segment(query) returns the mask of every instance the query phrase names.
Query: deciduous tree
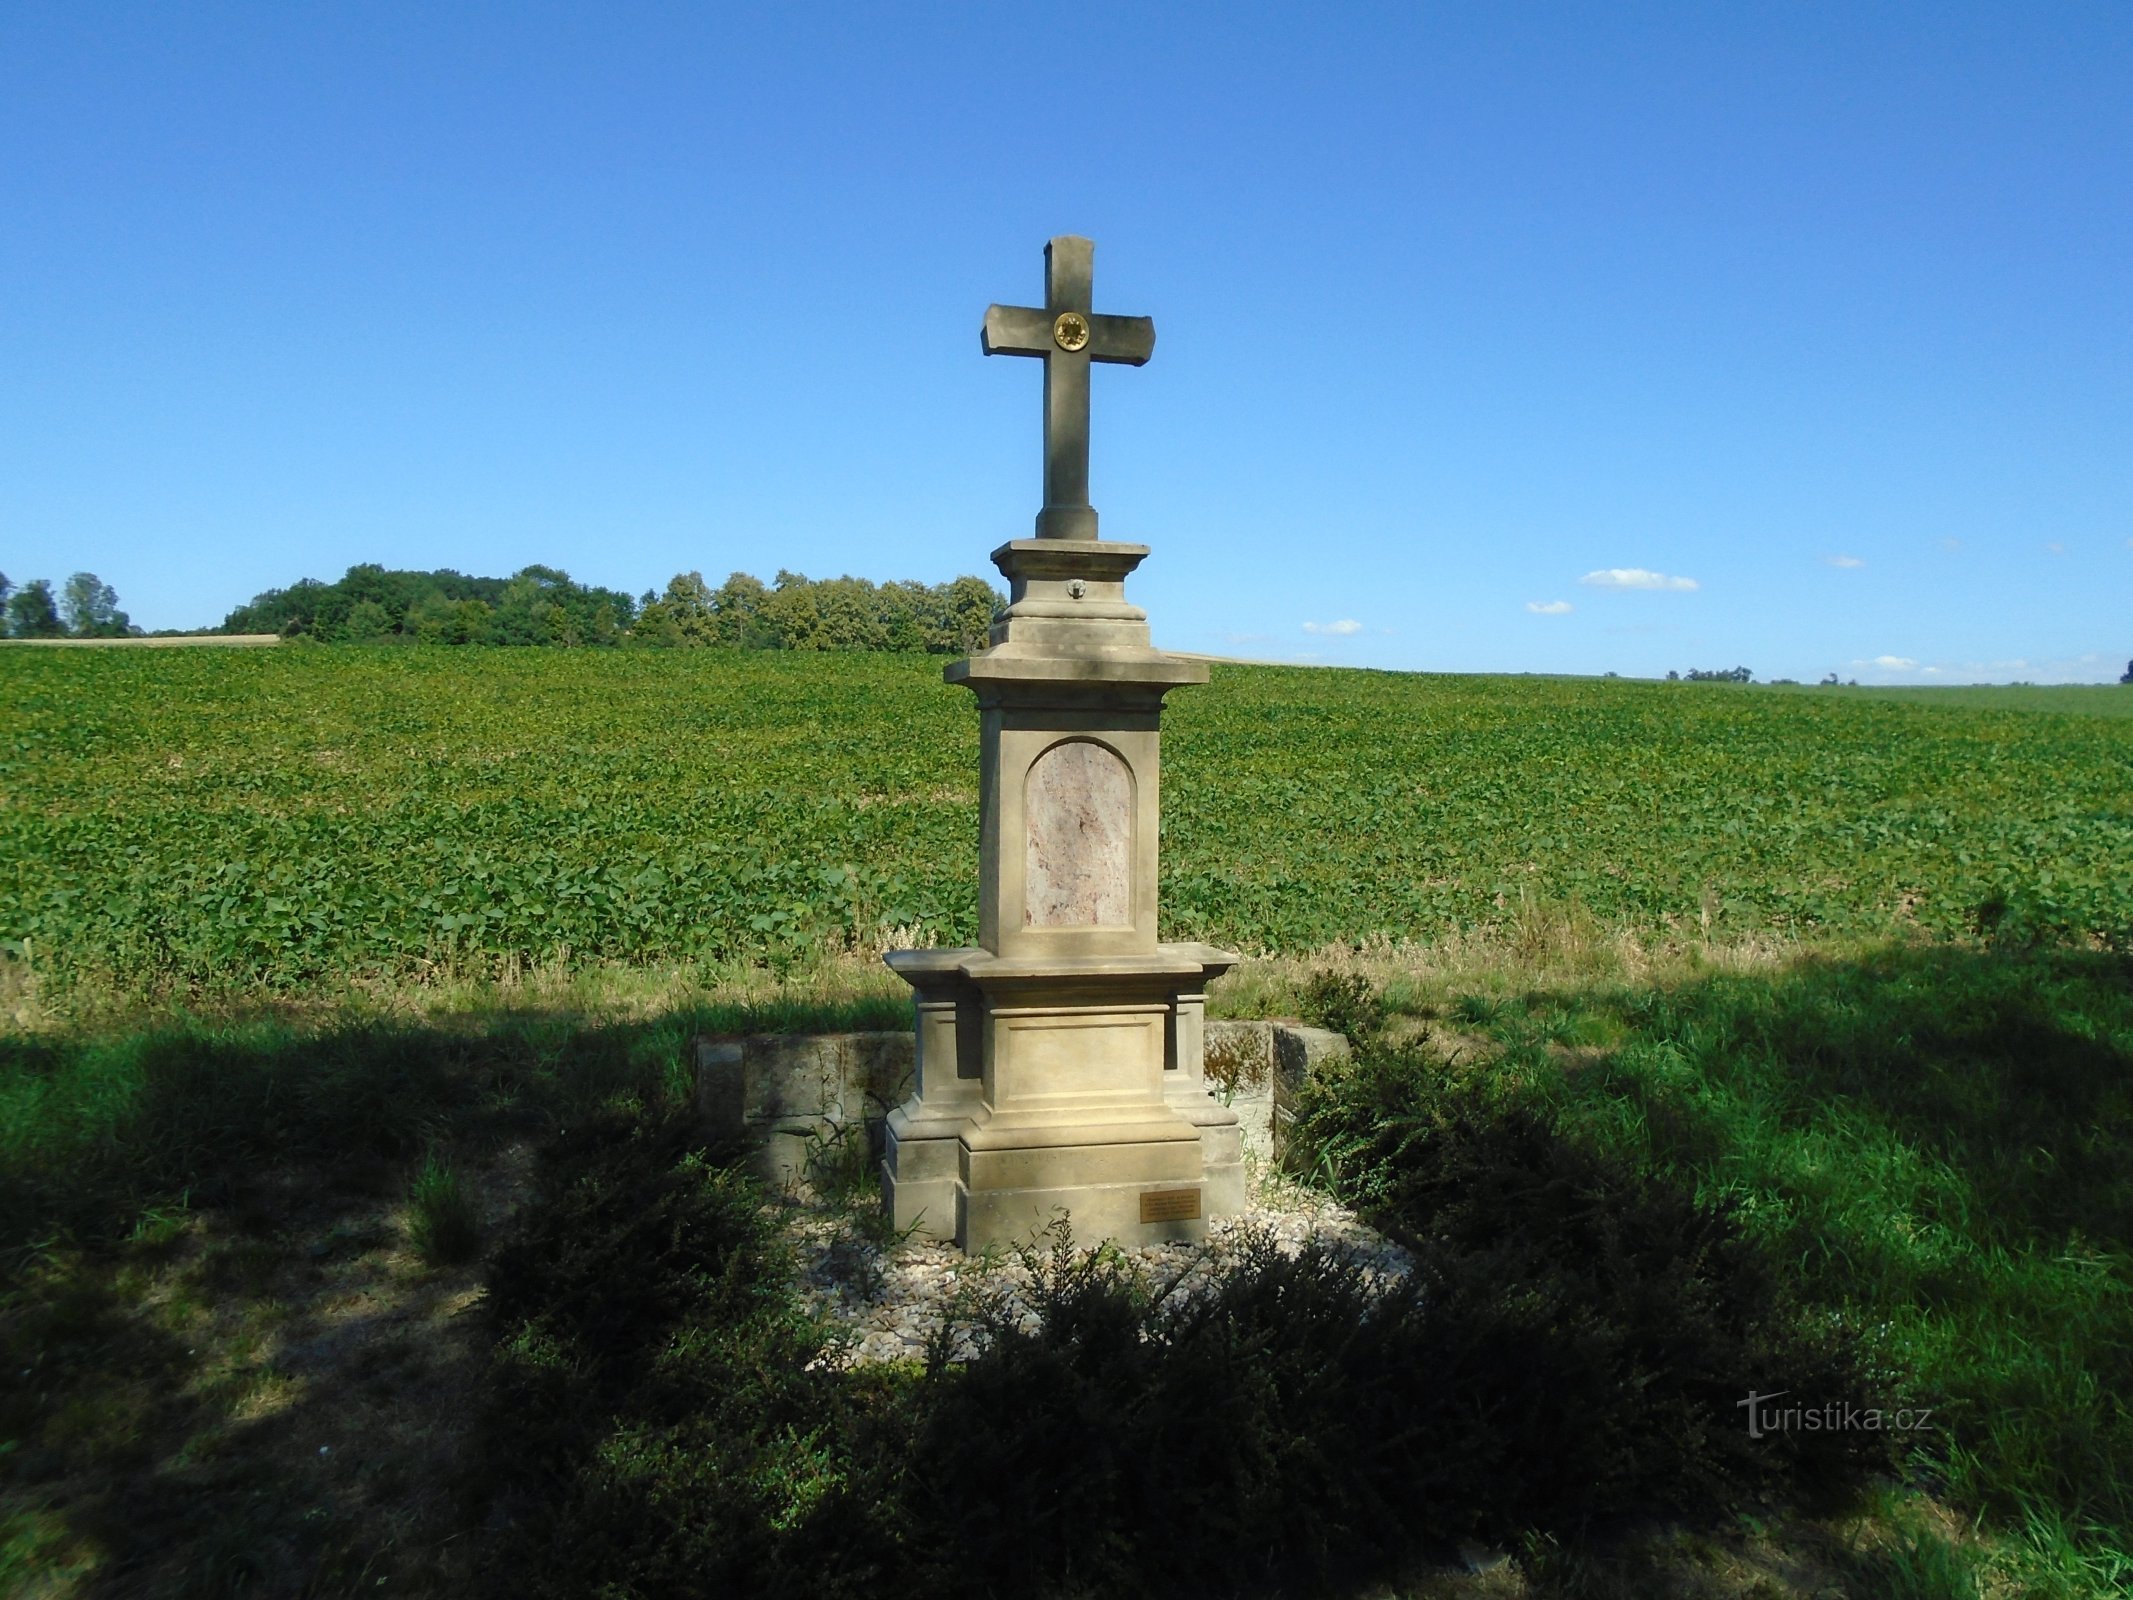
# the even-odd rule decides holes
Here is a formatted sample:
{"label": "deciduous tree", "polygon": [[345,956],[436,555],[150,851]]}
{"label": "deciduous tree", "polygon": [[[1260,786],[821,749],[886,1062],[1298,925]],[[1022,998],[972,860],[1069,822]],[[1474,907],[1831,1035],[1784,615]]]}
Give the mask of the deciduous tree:
{"label": "deciduous tree", "polygon": [[66,581],[59,605],[67,630],[77,637],[123,637],[130,630],[130,619],[118,609],[116,591],[92,572],[77,572]]}
{"label": "deciduous tree", "polygon": [[10,595],[6,603],[7,632],[13,638],[43,638],[62,637],[66,631],[53,595],[50,580],[35,579]]}

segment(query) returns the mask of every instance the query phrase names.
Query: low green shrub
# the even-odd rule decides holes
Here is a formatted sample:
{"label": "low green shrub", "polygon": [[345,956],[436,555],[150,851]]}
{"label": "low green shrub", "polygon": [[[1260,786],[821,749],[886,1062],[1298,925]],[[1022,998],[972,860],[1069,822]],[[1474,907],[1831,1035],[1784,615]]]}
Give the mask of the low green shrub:
{"label": "low green shrub", "polygon": [[1581,1154],[1520,1108],[1473,1103],[1415,1119],[1367,1064],[1308,1112],[1309,1131],[1330,1150],[1345,1106],[1408,1116],[1407,1136],[1367,1153],[1349,1128],[1350,1193],[1416,1220],[1417,1273],[1386,1279],[1341,1250],[1313,1246],[1292,1257],[1263,1235],[1202,1293],[1166,1291],[1114,1251],[1077,1252],[1063,1235],[1029,1257],[1033,1319],[1006,1299],[979,1300],[936,1339],[922,1366],[847,1368],[828,1333],[796,1310],[790,1267],[755,1185],[693,1144],[685,1128],[614,1117],[571,1131],[550,1154],[522,1232],[496,1255],[489,1304],[494,1336],[475,1490],[494,1548],[484,1563],[498,1595],[861,1595],[888,1584],[951,1597],[1314,1593],[1385,1581],[1466,1541],[1573,1546],[1631,1517],[1715,1518],[1767,1496],[1838,1497],[1886,1459],[1872,1434],[1746,1435],[1738,1403],[1751,1387],[1865,1402],[1867,1387],[1841,1345],[1791,1321],[1763,1262],[1720,1215]]}
{"label": "low green shrub", "polygon": [[871,1499],[848,1491],[855,1385],[814,1359],[822,1337],[793,1302],[790,1269],[753,1183],[697,1147],[687,1126],[610,1114],[569,1130],[545,1157],[527,1218],[493,1263],[487,1311],[495,1332],[471,1489],[497,1548],[483,1565],[500,1597],[852,1593],[881,1537]]}
{"label": "low green shrub", "polygon": [[1113,1254],[1076,1252],[1064,1238],[1033,1262],[1034,1327],[1001,1308],[980,1322],[982,1354],[958,1369],[936,1360],[914,1397],[910,1452],[965,1488],[923,1518],[963,1571],[941,1574],[962,1593],[1151,1595],[1289,1593],[1384,1578],[1429,1553],[1443,1554],[1484,1515],[1470,1474],[1488,1441],[1471,1439],[1455,1384],[1461,1334],[1423,1313],[1417,1283],[1379,1284],[1356,1258],[1316,1246],[1291,1258],[1263,1236],[1204,1295],[1162,1295]]}
{"label": "low green shrub", "polygon": [[1291,1149],[1416,1253],[1431,1315],[1474,1336],[1466,1367],[1452,1376],[1492,1452],[1484,1502],[1497,1520],[1492,1535],[1582,1533],[1617,1519],[1649,1514],[1704,1521],[1766,1498],[1837,1504],[1890,1461],[1886,1434],[1867,1430],[1779,1430],[1751,1439],[1743,1404],[1749,1394],[1787,1393],[1797,1405],[1879,1410],[1877,1382],[1842,1324],[1808,1317],[1789,1296],[1772,1255],[1720,1204],[1565,1135],[1545,1110],[1501,1086],[1448,1079],[1435,1061],[1389,1052],[1371,1052],[1314,1080],[1300,1107]]}
{"label": "low green shrub", "polygon": [[1972,928],[1985,947],[1999,952],[2022,952],[2056,948],[2083,949],[2091,946],[2122,954],[2133,952],[2133,921],[2115,895],[2097,885],[2080,882],[2054,887],[2049,873],[2038,884],[1995,889],[1979,901],[1972,912]]}
{"label": "low green shrub", "polygon": [[1382,998],[1362,974],[1319,971],[1310,977],[1299,1000],[1306,1021],[1342,1034],[1358,1045],[1376,1037],[1386,1020],[1386,1007]]}

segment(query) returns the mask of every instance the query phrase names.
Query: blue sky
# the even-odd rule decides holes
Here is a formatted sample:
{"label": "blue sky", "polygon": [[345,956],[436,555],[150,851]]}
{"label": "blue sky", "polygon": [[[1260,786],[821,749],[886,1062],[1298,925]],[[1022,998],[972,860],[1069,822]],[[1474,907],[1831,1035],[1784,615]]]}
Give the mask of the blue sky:
{"label": "blue sky", "polygon": [[1131,589],[1170,648],[1421,670],[1654,674],[1700,667],[1879,682],[2114,679],[2133,653],[2133,15],[2126,4],[1222,7],[12,4],[0,12],[0,559],[13,580],[95,570],[146,627],[201,627],[260,590],[367,561],[502,574],[536,560],[637,593],[687,569],[946,580],[1030,529],[1039,497],[1037,364],[979,355],[985,304],[1039,302],[1045,238],[1094,237],[1097,309],[1156,318],[1155,360],[1096,373],[1093,490],[1106,535],[1154,547]]}

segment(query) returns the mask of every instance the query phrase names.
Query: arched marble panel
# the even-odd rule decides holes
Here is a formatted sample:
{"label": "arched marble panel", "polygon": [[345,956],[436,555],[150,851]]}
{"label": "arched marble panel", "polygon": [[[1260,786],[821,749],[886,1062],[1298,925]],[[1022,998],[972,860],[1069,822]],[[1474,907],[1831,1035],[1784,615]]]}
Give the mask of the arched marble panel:
{"label": "arched marble panel", "polygon": [[1133,779],[1126,762],[1108,747],[1086,740],[1071,740],[1047,748],[1030,767],[1025,786],[1026,850],[1026,926],[1130,928],[1132,919]]}

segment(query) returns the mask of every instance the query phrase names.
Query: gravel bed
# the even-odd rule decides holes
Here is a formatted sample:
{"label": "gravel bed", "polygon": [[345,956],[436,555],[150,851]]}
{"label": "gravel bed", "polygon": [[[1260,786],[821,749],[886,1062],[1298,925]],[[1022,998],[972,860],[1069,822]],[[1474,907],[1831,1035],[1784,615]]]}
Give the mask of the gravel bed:
{"label": "gravel bed", "polygon": [[[923,1359],[929,1339],[950,1325],[956,1360],[976,1353],[964,1328],[979,1304],[1001,1304],[1028,1330],[1039,1322],[1026,1297],[1030,1267],[1015,1254],[967,1257],[951,1244],[913,1238],[883,1246],[868,1235],[863,1211],[834,1205],[800,1185],[776,1202],[798,1264],[797,1286],[805,1302],[839,1327],[844,1338],[824,1351],[822,1360],[859,1364]],[[1277,1173],[1252,1171],[1246,1212],[1210,1222],[1205,1243],[1169,1243],[1121,1249],[1118,1254],[1154,1288],[1188,1295],[1240,1258],[1260,1235],[1291,1259],[1313,1240],[1353,1252],[1370,1277],[1396,1281],[1412,1271],[1412,1257],[1332,1200]]]}

